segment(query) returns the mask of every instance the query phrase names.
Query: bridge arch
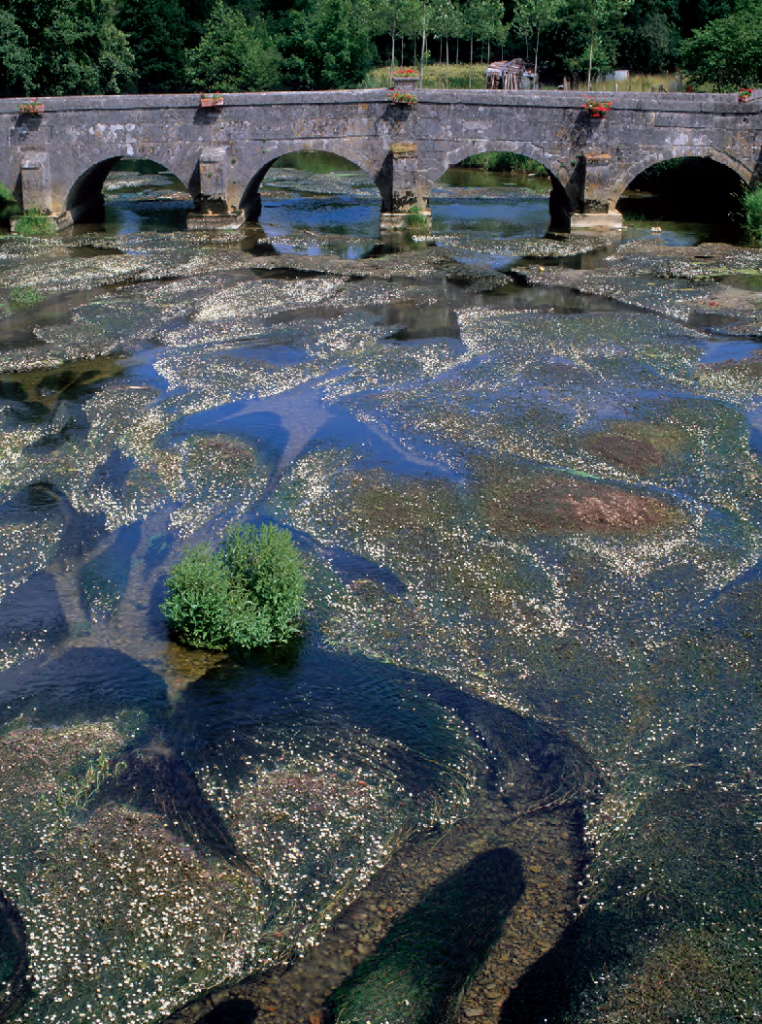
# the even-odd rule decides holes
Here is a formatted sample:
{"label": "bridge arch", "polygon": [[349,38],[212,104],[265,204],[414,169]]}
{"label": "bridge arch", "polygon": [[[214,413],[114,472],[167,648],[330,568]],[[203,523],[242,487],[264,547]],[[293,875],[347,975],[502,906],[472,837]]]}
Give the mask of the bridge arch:
{"label": "bridge arch", "polygon": [[256,169],[242,189],[237,205],[243,211],[246,221],[258,221],[262,206],[260,192],[261,185],[267,173],[279,158],[295,154],[328,154],[342,157],[361,170],[366,172],[379,190],[383,210],[388,193],[388,202],[391,202],[391,187],[387,188],[382,168],[377,161],[359,151],[357,144],[339,139],[330,139],[323,141],[313,141],[302,146],[295,144],[293,140],[281,143],[268,150],[267,160]]}
{"label": "bridge arch", "polygon": [[158,167],[174,175],[190,194],[188,178],[177,173],[175,169],[156,158],[156,154],[147,155],[131,153],[118,153],[102,159],[88,167],[78,175],[66,190],[64,208],[75,222],[81,219],[102,201],[102,188],[109,174],[122,159],[150,161]]}
{"label": "bridge arch", "polygon": [[541,149],[529,142],[506,142],[491,140],[481,140],[464,143],[446,154],[447,163],[442,162],[442,169],[437,181],[450,169],[472,156],[488,153],[508,153],[526,157],[541,165],[550,174],[551,190],[549,198],[549,229],[561,233],[568,233],[571,225],[571,213],[576,207],[575,197],[570,193],[568,173],[560,161],[551,157]]}
{"label": "bridge arch", "polygon": [[754,171],[735,157],[731,153],[718,151],[710,147],[699,147],[688,152],[681,148],[672,148],[654,152],[627,166],[625,170],[617,175],[611,186],[611,207],[616,206],[620,201],[624,192],[640,174],[657,164],[671,160],[696,158],[707,159],[734,172],[743,185],[750,185],[754,179]]}

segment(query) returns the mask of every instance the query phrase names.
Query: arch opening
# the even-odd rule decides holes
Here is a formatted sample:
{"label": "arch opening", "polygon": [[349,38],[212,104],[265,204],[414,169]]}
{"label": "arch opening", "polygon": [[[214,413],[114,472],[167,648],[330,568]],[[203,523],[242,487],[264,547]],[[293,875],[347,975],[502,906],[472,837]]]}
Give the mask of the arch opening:
{"label": "arch opening", "polygon": [[66,206],[74,221],[75,231],[92,230],[104,230],[108,233],[121,234],[139,231],[171,231],[185,229],[188,214],[194,207],[194,203],[184,183],[162,164],[152,160],[117,155],[95,164],[80,176],[69,191]]}
{"label": "arch opening", "polygon": [[549,231],[567,233],[570,229],[571,203],[566,190],[551,169],[533,158],[515,151],[502,149],[473,154],[450,166],[434,186],[430,200],[433,227],[439,233],[478,234],[501,239],[519,236],[542,236]]}
{"label": "arch opening", "polygon": [[277,251],[293,251],[315,253],[329,251],[349,259],[361,256],[377,241],[381,201],[378,187],[366,170],[346,157],[328,150],[293,150],[280,155],[263,166],[250,181],[241,198],[240,205],[248,222],[261,228],[258,243],[267,238]]}
{"label": "arch opening", "polygon": [[669,234],[682,244],[700,241],[737,241],[741,232],[741,197],[746,187],[742,178],[733,168],[708,156],[669,158],[638,169],[617,203],[617,208],[630,226],[674,225]]}

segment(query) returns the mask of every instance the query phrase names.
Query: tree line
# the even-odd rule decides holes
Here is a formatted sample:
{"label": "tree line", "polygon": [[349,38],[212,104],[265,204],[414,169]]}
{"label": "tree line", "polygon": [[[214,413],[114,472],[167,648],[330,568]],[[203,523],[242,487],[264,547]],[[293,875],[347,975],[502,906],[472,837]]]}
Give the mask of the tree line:
{"label": "tree line", "polygon": [[473,62],[522,55],[538,66],[548,83],[565,75],[585,78],[623,67],[648,74],[684,69],[692,83],[723,89],[762,84],[762,0],[4,0],[0,15],[0,95],[13,96],[151,92],[333,89],[359,86],[370,69],[381,64],[420,64],[420,60]]}

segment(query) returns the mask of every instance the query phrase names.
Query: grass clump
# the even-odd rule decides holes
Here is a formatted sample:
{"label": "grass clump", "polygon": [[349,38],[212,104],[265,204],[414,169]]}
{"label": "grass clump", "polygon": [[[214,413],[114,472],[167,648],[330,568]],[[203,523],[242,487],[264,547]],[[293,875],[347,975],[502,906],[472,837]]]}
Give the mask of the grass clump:
{"label": "grass clump", "polygon": [[429,226],[429,221],[420,209],[419,205],[413,205],[407,214],[405,221],[407,230],[415,231],[428,230]]}
{"label": "grass clump", "polygon": [[192,647],[213,650],[249,650],[284,642],[299,632],[299,622],[304,603],[306,575],[303,562],[288,531],[269,524],[258,528],[251,524],[230,526],[221,547],[214,552],[206,543],[190,549],[172,569],[167,581],[169,595],[161,607],[173,634],[183,643]]}
{"label": "grass clump", "polygon": [[20,310],[33,307],[38,305],[43,301],[43,297],[41,293],[37,288],[29,286],[16,286],[11,288],[8,297],[8,301],[9,305],[12,310]]}
{"label": "grass clump", "polygon": [[45,237],[54,234],[54,227],[48,218],[38,210],[34,209],[30,209],[22,214],[22,216],[15,221],[13,228],[14,233],[27,237]]}
{"label": "grass clump", "polygon": [[744,221],[746,231],[751,240],[757,245],[762,244],[762,186],[745,193],[741,198]]}

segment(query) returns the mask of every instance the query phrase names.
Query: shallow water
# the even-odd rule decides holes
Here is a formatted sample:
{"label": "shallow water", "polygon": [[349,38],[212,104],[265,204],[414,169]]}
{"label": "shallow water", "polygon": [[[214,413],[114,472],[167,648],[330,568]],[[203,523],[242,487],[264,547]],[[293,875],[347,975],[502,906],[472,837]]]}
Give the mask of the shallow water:
{"label": "shallow water", "polygon": [[[547,199],[500,182],[486,191],[446,183],[433,201],[436,266],[409,276],[258,271],[248,244],[175,234],[153,201],[126,199],[169,184],[115,179],[107,250],[96,233],[60,243],[11,240],[0,245],[4,288],[23,274],[51,299],[5,319],[0,400],[0,634],[2,638],[0,765],[0,1017],[43,1022],[156,1021],[207,991],[252,976],[229,1010],[294,1023],[327,1006],[343,1021],[482,1019],[497,1021],[751,1021],[759,1018],[760,693],[758,689],[762,480],[755,438],[762,422],[761,377],[737,362],[759,346],[558,289],[521,289],[496,271],[524,257],[521,240],[543,234]],[[218,540],[229,522],[274,520],[292,529],[311,573],[304,637],[283,652],[242,661],[174,646],[159,611],[167,569],[189,543]],[[261,222],[278,253],[340,255],[372,269],[378,201],[359,176],[327,178],[289,167],[272,169]],[[444,937],[455,915],[471,921],[470,955],[454,967]],[[433,252],[424,245],[408,253],[422,268]],[[407,971],[412,947],[421,971]],[[185,200],[168,199],[174,218]]]}

